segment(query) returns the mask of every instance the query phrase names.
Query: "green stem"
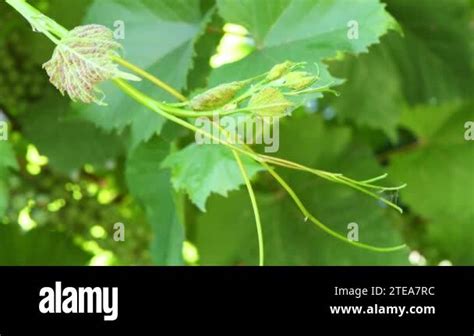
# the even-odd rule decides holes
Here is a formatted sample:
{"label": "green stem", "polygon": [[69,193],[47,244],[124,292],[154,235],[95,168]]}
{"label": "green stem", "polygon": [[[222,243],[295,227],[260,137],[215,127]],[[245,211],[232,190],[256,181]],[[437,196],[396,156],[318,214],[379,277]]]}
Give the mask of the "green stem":
{"label": "green stem", "polygon": [[249,177],[240,157],[237,152],[233,151],[234,155],[239,167],[246,185],[250,198],[255,218],[256,227],[257,231],[258,242],[259,254],[259,266],[264,266],[264,248],[263,233],[259,211],[254,191]]}
{"label": "green stem", "polygon": [[398,187],[386,187],[370,185],[365,182],[360,182],[350,179],[346,177],[341,174],[336,174],[315,169],[296,163],[282,159],[264,155],[260,155],[260,158],[264,159],[266,163],[267,162],[283,166],[290,169],[298,170],[308,172],[324,179],[337,183],[346,185],[361,192],[366,194],[375,199],[379,200],[398,211],[398,212],[403,213],[403,209],[398,206],[392,202],[368,190],[362,187],[369,188],[378,189],[382,191],[397,190],[404,188],[407,185],[403,185]]}
{"label": "green stem", "polygon": [[268,104],[250,108],[240,108],[229,110],[223,110],[197,111],[185,110],[173,105],[166,104],[165,110],[174,115],[185,118],[196,118],[207,117],[226,116],[235,114],[240,113],[255,113],[256,111],[263,110],[270,108],[275,107],[287,106],[287,104],[277,103],[275,104]]}
{"label": "green stem", "polygon": [[113,60],[119,64],[125,67],[153,83],[176,98],[181,101],[186,101],[186,97],[185,97],[179,92],[175,89],[169,85],[160,80],[156,77],[147,72],[140,68],[130,63],[124,59],[120,57],[113,57]]}
{"label": "green stem", "polygon": [[[252,206],[254,214],[257,233],[259,254],[259,266],[264,266],[264,243],[262,226],[260,216],[259,210],[254,191],[247,172],[238,153],[234,150],[232,150],[240,171],[242,175],[248,191]],[[228,141],[231,136],[230,132],[229,132],[224,129],[217,123],[213,122],[214,125],[224,132],[225,135]],[[246,148],[249,152],[253,152],[250,148]]]}
{"label": "green stem", "polygon": [[5,0],[11,6],[25,18],[30,24],[33,28],[42,33],[50,39],[54,44],[59,44],[60,39],[64,37],[69,32],[65,28],[57,23],[57,22],[46,16],[38,10],[23,0]]}
{"label": "green stem", "polygon": [[[260,155],[254,152],[249,146],[244,146],[244,149],[218,139],[211,134],[200,129],[190,124],[183,120],[165,112],[159,108],[169,109],[168,105],[154,101],[153,99],[148,97],[128,84],[120,80],[116,79],[115,81],[124,91],[143,104],[156,112],[190,130],[204,135],[230,148],[250,157],[264,166],[266,169],[288,193],[305,217],[309,219],[316,225],[324,231],[336,238],[363,249],[379,252],[393,252],[405,248],[406,244],[393,247],[378,247],[353,241],[334,231],[315,218],[304,206],[294,191],[281,176],[274,172],[273,168],[266,163],[265,158],[272,158],[266,156]],[[320,173],[320,171],[309,168],[290,161],[279,159],[274,161],[280,163],[279,161],[286,162],[290,168],[308,171],[309,170]],[[326,173],[333,176],[329,179],[325,174],[317,175],[333,181],[335,176],[340,176],[340,174]],[[346,182],[345,184],[351,185]],[[379,196],[377,199],[381,199]]]}
{"label": "green stem", "polygon": [[[381,191],[390,190],[397,190],[402,187],[389,188],[371,185],[367,183],[354,181],[339,174],[335,174],[314,169],[279,158],[266,157],[272,163],[294,169],[308,172],[330,181],[346,185],[370,196],[371,197],[380,201],[402,213],[403,211],[400,207],[384,198],[366,189],[377,189]],[[160,109],[176,116],[194,118],[198,117],[221,116],[228,115],[240,112],[250,112],[247,108],[231,110],[232,111],[219,111],[219,110],[203,112],[189,111],[166,104],[161,104]],[[116,59],[122,65],[167,91],[183,102],[187,99],[174,89],[151,74],[128,62],[122,59]],[[234,101],[238,102],[252,94],[259,88],[260,83],[258,83]],[[316,89],[317,90],[326,89],[326,86]]]}
{"label": "green stem", "polygon": [[[377,252],[393,252],[405,248],[405,244],[392,247],[379,247],[350,240],[342,235],[331,229],[316,218],[309,212],[295,192],[281,176],[274,171],[273,167],[269,166],[267,161],[260,162],[260,163],[286,191],[306,218],[313,222],[318,227],[335,238],[355,246],[365,249]],[[328,173],[314,169],[314,171],[333,176],[341,176],[341,174]],[[253,152],[249,146],[245,145],[243,147],[250,152]],[[288,161],[289,164],[304,167],[304,166]],[[218,127],[225,132],[220,125],[215,125]],[[326,178],[330,180],[334,182],[332,179]],[[290,168],[297,169],[295,168],[290,166]],[[261,158],[265,156],[260,155]],[[280,160],[287,161],[282,159]]]}
{"label": "green stem", "polygon": [[216,143],[224,145],[239,152],[251,157],[253,159],[258,162],[262,161],[257,154],[248,152],[240,147],[227,142],[217,137],[212,134],[201,129],[167,112],[166,113],[167,105],[156,101],[150,97],[147,96],[129,84],[124,81],[120,79],[113,79],[114,83],[127,94],[141,104],[147,107],[151,110],[161,115],[165,118],[178,124],[196,133],[202,134],[212,140],[216,141]]}
{"label": "green stem", "polygon": [[[256,224],[259,250],[259,266],[264,266],[264,248],[262,228],[259,211],[252,185],[249,178],[246,170],[237,151],[235,149],[231,149],[241,172],[243,178],[247,187],[253,210]],[[184,96],[172,87],[145,71],[121,58],[116,57],[115,61],[130,70],[145,78],[183,102],[187,100]],[[169,108],[174,112],[179,115],[186,117],[202,117],[204,114],[190,111],[185,111],[175,108]],[[231,113],[237,113],[234,109]],[[212,114],[215,115],[215,110]]]}
{"label": "green stem", "polygon": [[318,220],[308,211],[294,191],[279,174],[278,174],[269,166],[265,163],[263,163],[267,170],[279,183],[287,192],[293,200],[305,217],[305,219],[308,219],[312,222],[318,227],[333,237],[355,246],[365,249],[377,252],[392,252],[400,250],[406,247],[406,245],[401,245],[393,247],[378,247],[366,244],[351,240],[331,229]]}
{"label": "green stem", "polygon": [[[259,248],[259,265],[263,266],[264,255],[263,238],[259,212],[254,193],[246,171],[242,163],[238,153],[239,152],[249,155],[247,152],[236,146],[222,141],[222,140],[215,137],[210,133],[206,132],[183,120],[165,112],[162,108],[167,108],[167,105],[155,101],[134,88],[132,86],[120,79],[115,79],[114,82],[125,92],[140,103],[146,106],[152,110],[160,114],[164,117],[194,132],[203,134],[211,139],[215,140],[231,149],[236,159],[245,182],[247,186],[252,204],[256,222]],[[258,156],[249,154],[254,160],[259,161]]]}

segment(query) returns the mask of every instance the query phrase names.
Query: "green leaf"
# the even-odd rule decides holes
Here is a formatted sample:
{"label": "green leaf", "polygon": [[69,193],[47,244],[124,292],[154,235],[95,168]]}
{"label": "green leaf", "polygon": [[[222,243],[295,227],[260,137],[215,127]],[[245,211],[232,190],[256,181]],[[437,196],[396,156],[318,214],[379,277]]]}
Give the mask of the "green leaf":
{"label": "green leaf", "polygon": [[448,217],[440,217],[434,219],[426,224],[426,229],[425,236],[421,237],[422,244],[422,253],[433,262],[440,262],[444,260],[449,260],[455,265],[472,266],[474,258],[474,248],[472,247],[474,243],[472,236],[472,225],[474,222],[474,217],[463,219]]}
{"label": "green leaf", "polygon": [[438,104],[452,100],[470,96],[473,90],[474,70],[472,66],[473,50],[469,45],[473,34],[468,32],[471,19],[467,2],[463,0],[416,1],[406,0],[388,0],[388,9],[401,25],[405,36],[394,33],[389,34],[382,39],[380,44],[372,47],[369,54],[349,58],[342,63],[336,63],[331,66],[331,72],[340,77],[347,78],[347,83],[340,88],[341,99],[334,99],[334,106],[341,119],[353,121],[358,125],[382,130],[395,141],[396,130],[400,117],[400,113],[406,104]]}
{"label": "green leaf", "polygon": [[[123,42],[125,57],[135,64],[155,75],[178,90],[186,89],[188,74],[193,65],[194,49],[194,43],[203,32],[212,14],[202,15],[198,1],[177,0],[149,1],[141,0],[137,1],[113,0],[100,1],[95,0],[89,10],[84,22],[111,25],[118,22],[119,27],[123,26],[125,39],[118,42]],[[112,85],[108,84],[103,86],[108,107],[89,106],[81,108],[81,114],[101,127],[108,130],[117,129],[121,130],[130,124],[131,128],[131,139],[134,146],[160,132],[165,122],[164,118],[138,104]],[[173,101],[175,99],[146,80],[136,86],[143,92],[159,100]]]}
{"label": "green leaf", "polygon": [[[218,14],[216,10],[206,28],[206,33],[201,35],[195,44],[195,52],[193,62],[194,66],[190,71],[188,75],[187,92],[194,92],[200,89],[207,87],[208,80],[212,70],[210,63],[210,59],[216,52],[217,47],[223,35],[222,27],[224,23],[222,19]],[[214,6],[214,0],[206,0],[207,4],[208,10]]]}
{"label": "green leaf", "polygon": [[[335,239],[306,220],[281,187],[270,180],[262,180],[259,185],[258,203],[262,213],[262,221],[265,240],[265,257],[267,265],[399,265],[408,263],[407,250],[391,253],[378,253],[357,248]],[[347,187],[320,180],[316,177],[305,173],[278,169],[300,197],[309,210],[325,224],[344,235],[348,233],[348,225],[356,222],[359,226],[359,238],[361,242],[382,246],[393,246],[401,243],[401,238],[397,229],[401,223],[401,216],[392,210],[382,206],[379,202]],[[300,162],[318,168],[344,173],[348,176],[363,179],[379,175],[383,172],[370,151],[365,145],[359,144],[349,128],[326,126],[318,115],[302,116],[297,114],[292,121],[282,122],[281,131],[279,156]],[[257,261],[257,240],[253,217],[248,198],[243,191],[238,193],[232,193],[228,200],[211,198],[208,207],[208,212],[198,219],[196,242],[200,253],[201,261],[204,265],[254,265]],[[308,125],[312,125],[309,133]]]}
{"label": "green leaf", "polygon": [[[330,99],[339,119],[345,121],[349,120],[360,126],[367,126],[373,129],[383,130],[392,140],[396,139],[396,131],[399,121],[402,108],[406,104],[401,89],[402,84],[399,71],[395,64],[390,53],[385,46],[392,39],[385,37],[381,40],[382,45],[373,47],[368,54],[364,54],[357,57],[352,57],[343,63],[332,66],[331,71],[336,75],[347,79],[346,83],[338,89],[340,97]],[[391,33],[390,37],[395,40],[395,33]]]}
{"label": "green leaf", "polygon": [[21,122],[25,136],[36,145],[41,153],[49,158],[50,165],[57,170],[64,173],[69,173],[74,170],[81,168],[84,164],[105,165],[108,160],[114,159],[123,151],[121,142],[116,135],[107,134],[88,121],[73,117],[68,100],[55,94],[48,95],[39,103],[30,107],[25,116],[21,117]]}
{"label": "green leaf", "polygon": [[[402,124],[414,131],[419,138],[417,145],[405,152],[401,151],[392,156],[390,169],[399,180],[404,180],[409,187],[402,191],[403,200],[408,203],[413,210],[420,214],[429,214],[434,217],[444,215],[459,217],[459,216],[474,217],[474,209],[472,205],[474,193],[474,180],[472,176],[474,169],[474,148],[473,143],[464,139],[466,121],[473,119],[472,105],[460,107],[456,105],[437,107],[421,107],[404,111]],[[408,167],[418,167],[412,170]]]}
{"label": "green leaf", "polygon": [[414,109],[407,109],[402,116],[402,124],[418,136],[418,142],[392,156],[390,163],[390,172],[396,179],[407,183],[408,187],[401,192],[401,200],[410,207],[411,211],[425,223],[426,236],[422,237],[428,254],[433,254],[429,249],[434,247],[439,250],[432,256],[436,260],[448,259],[455,263],[465,263],[474,256],[474,251],[469,248],[461,249],[455,245],[464,242],[465,247],[472,246],[472,224],[474,220],[474,180],[473,176],[474,168],[474,146],[472,141],[468,141],[464,139],[466,121],[473,120],[473,105],[460,106],[456,104],[436,107],[421,107]]}
{"label": "green leaf", "polygon": [[[222,16],[229,22],[242,25],[248,29],[253,35],[258,44],[262,44],[265,42],[265,38],[271,30],[273,25],[278,21],[291,3],[291,0],[276,0],[271,2],[260,0],[246,0],[242,1],[222,0],[218,0],[219,10]],[[255,15],[264,13],[266,15]]]}
{"label": "green leaf", "polygon": [[[192,202],[200,209],[204,212],[207,198],[213,193],[216,193],[226,197],[229,191],[238,189],[238,187],[244,183],[240,170],[231,151],[222,145],[201,145],[193,144],[180,151],[172,154],[163,161],[163,167],[171,168],[172,172],[172,181],[173,185],[176,190],[182,190],[187,192]],[[252,177],[263,168],[260,165],[247,157],[242,156],[242,160],[247,170],[248,175]]]}
{"label": "green leaf", "polygon": [[126,171],[127,183],[131,193],[142,205],[146,212],[148,220],[152,227],[154,235],[151,248],[153,260],[156,264],[163,265],[179,265],[183,264],[182,253],[182,249],[185,236],[184,232],[183,219],[181,215],[181,205],[177,195],[174,192],[170,180],[170,173],[160,167],[161,162],[170,152],[170,145],[162,140],[154,137],[152,140],[137,147],[130,155],[128,159]]}
{"label": "green leaf", "polygon": [[92,256],[73,243],[71,239],[63,233],[55,232],[51,232],[45,229],[35,229],[26,233],[21,232],[18,226],[14,225],[0,225],[0,265],[5,266],[57,266],[86,265]]}
{"label": "green leaf", "polygon": [[[255,50],[251,55],[236,63],[224,66],[216,70],[211,77],[211,85],[226,80],[237,80],[251,77],[266,71],[276,64],[288,60],[297,62],[306,61],[311,64],[336,56],[342,52],[358,53],[367,51],[367,47],[372,44],[378,42],[379,37],[387,32],[395,23],[385,10],[383,5],[377,0],[360,1],[355,2],[346,0],[313,1],[307,0],[281,0],[277,1],[253,0],[236,1],[230,0],[219,0],[218,4],[221,15],[229,22],[239,24],[247,28],[255,41]],[[356,21],[359,25],[359,35],[357,39],[348,39],[349,25]],[[321,65],[322,73],[322,84],[327,84],[335,81],[327,72],[325,67]]]}
{"label": "green leaf", "polygon": [[440,0],[435,2],[428,0],[423,0],[414,2],[409,0],[388,0],[388,9],[400,23],[404,32],[405,40],[397,38],[398,43],[394,42],[390,47],[400,71],[403,82],[402,88],[406,98],[412,104],[427,103],[440,103],[462,97],[470,97],[472,93],[474,74],[474,70],[472,66],[473,50],[470,46],[473,37],[471,25],[472,19],[467,0]]}

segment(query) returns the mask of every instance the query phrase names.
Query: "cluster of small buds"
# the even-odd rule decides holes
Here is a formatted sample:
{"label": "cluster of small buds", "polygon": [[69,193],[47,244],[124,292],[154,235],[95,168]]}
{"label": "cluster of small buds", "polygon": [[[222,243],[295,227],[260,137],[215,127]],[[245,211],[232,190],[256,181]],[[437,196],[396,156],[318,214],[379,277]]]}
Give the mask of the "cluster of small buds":
{"label": "cluster of small buds", "polygon": [[[304,64],[287,61],[282,63],[275,65],[265,76],[264,80],[256,84],[251,80],[230,83],[220,85],[196,96],[189,103],[189,107],[195,111],[210,111],[222,108],[227,111],[230,105],[234,110],[238,108],[236,101],[240,103],[248,99],[248,105],[243,109],[257,116],[264,117],[283,117],[289,114],[295,106],[292,102],[285,98],[285,93],[289,90],[294,94],[299,94],[299,92],[310,87],[318,80],[318,76],[312,74],[308,72],[295,70]],[[236,98],[237,94],[247,86],[250,86],[250,90],[243,94],[245,99]]]}

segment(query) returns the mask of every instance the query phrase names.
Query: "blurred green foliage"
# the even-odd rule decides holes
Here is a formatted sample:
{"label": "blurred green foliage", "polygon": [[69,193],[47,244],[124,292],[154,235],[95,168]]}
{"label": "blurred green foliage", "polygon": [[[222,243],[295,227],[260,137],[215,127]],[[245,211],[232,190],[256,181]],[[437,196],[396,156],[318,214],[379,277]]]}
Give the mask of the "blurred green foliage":
{"label": "blurred green foliage", "polygon": [[[467,0],[366,0],[355,3],[348,0],[155,0],[30,0],[33,5],[68,28],[84,23],[101,23],[113,29],[119,22],[125,23],[124,56],[188,95],[215,84],[255,76],[288,59],[320,64],[322,85],[345,78],[338,90],[342,95],[314,100],[282,122],[278,156],[363,180],[389,171],[392,182],[409,184],[400,194],[385,194],[405,209],[402,216],[361,194],[300,172],[280,171],[315,215],[330,227],[345,235],[349,223],[358,223],[360,240],[383,247],[405,242],[426,258],[416,263],[436,264],[445,260],[462,265],[474,265],[474,142],[464,140],[465,122],[474,120],[474,3]],[[251,205],[244,189],[232,191],[242,184],[229,152],[217,146],[195,148],[192,135],[139,105],[106,82],[108,108],[69,103],[49,83],[41,65],[48,60],[54,47],[2,0],[0,10],[0,120],[9,122],[9,140],[0,142],[0,265],[182,265],[255,265],[258,252]],[[253,179],[262,213],[268,265],[409,265],[408,251],[384,254],[361,250],[337,241],[305,221],[285,193],[267,174],[260,173]],[[161,101],[174,99],[144,81],[136,87]],[[359,22],[359,39],[347,39],[347,23],[353,19]],[[240,60],[214,69],[209,64],[218,49],[219,65],[235,58]],[[125,241],[116,241],[117,222],[125,224]],[[226,50],[231,43],[239,55]]]}

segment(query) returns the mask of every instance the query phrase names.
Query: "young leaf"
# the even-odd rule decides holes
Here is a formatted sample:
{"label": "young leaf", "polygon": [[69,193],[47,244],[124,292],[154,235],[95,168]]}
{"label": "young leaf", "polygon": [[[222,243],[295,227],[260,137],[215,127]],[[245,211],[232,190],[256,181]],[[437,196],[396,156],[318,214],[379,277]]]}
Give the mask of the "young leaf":
{"label": "young leaf", "polygon": [[[118,65],[111,59],[115,56],[118,56],[117,50],[121,48],[120,44],[114,40],[112,31],[104,26],[93,24],[91,25],[79,26],[70,31],[67,36],[62,39],[56,48],[51,59],[43,65],[49,77],[51,82],[62,94],[67,93],[73,101],[79,101],[85,103],[90,103],[94,102],[100,105],[104,105],[103,101],[104,95],[96,85],[113,78],[121,78],[131,80],[140,80],[136,77],[118,70]],[[97,96],[102,93],[102,98]]]}

